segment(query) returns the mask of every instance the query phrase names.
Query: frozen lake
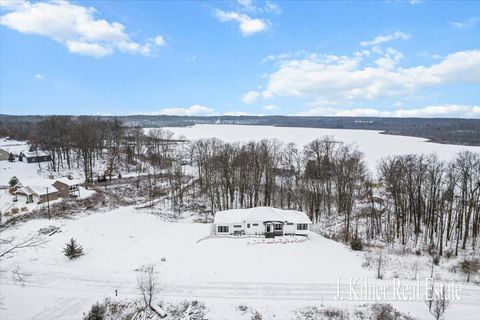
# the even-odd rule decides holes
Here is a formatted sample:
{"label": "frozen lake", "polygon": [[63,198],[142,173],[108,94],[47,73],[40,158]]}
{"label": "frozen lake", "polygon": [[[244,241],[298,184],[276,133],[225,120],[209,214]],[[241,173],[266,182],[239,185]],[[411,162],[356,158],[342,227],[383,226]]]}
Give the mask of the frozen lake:
{"label": "frozen lake", "polygon": [[241,125],[197,125],[190,127],[176,127],[168,129],[174,132],[177,137],[182,135],[189,139],[195,139],[216,137],[226,142],[258,140],[269,138],[275,138],[285,143],[294,142],[301,148],[306,144],[315,139],[330,135],[336,139],[348,144],[356,144],[361,151],[365,153],[366,159],[369,166],[372,171],[375,169],[378,160],[385,156],[397,154],[426,154],[435,153],[443,160],[449,160],[458,152],[464,150],[470,150],[474,152],[480,152],[480,147],[452,145],[446,144],[432,143],[423,138],[380,134],[380,131],[312,128],[284,127]]}

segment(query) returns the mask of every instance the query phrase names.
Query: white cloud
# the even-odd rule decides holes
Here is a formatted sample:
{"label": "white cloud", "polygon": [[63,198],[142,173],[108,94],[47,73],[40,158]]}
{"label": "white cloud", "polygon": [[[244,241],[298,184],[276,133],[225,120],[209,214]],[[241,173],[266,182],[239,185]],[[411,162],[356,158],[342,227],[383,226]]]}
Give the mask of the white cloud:
{"label": "white cloud", "polygon": [[400,39],[403,40],[408,40],[410,37],[410,35],[399,31],[396,32],[391,34],[384,35],[380,35],[374,38],[373,40],[369,41],[364,41],[360,43],[363,46],[372,46],[381,44]]}
{"label": "white cloud", "polygon": [[0,17],[0,24],[22,33],[38,35],[48,37],[65,45],[70,52],[91,56],[99,58],[110,55],[116,50],[133,54],[151,55],[154,48],[165,44],[162,36],[158,36],[143,44],[133,41],[125,31],[125,26],[117,22],[110,22],[95,17],[96,11],[93,7],[85,7],[62,0],[59,0],[47,3],[41,2],[18,1],[14,6],[11,1],[5,7],[9,12]]}
{"label": "white cloud", "polygon": [[227,116],[265,116],[262,114],[257,114],[249,113],[241,111],[233,111],[231,112],[227,112],[222,115]]}
{"label": "white cloud", "polygon": [[254,11],[256,9],[254,4],[252,0],[237,0],[237,3],[242,7],[245,9]]}
{"label": "white cloud", "polygon": [[0,3],[0,8],[9,9],[16,9],[25,5],[25,1],[23,0],[1,0]]}
{"label": "white cloud", "polygon": [[222,22],[235,21],[239,23],[239,27],[241,32],[243,36],[247,36],[252,35],[258,32],[265,31],[270,26],[268,21],[256,18],[252,18],[248,15],[235,12],[228,12],[216,9],[214,13],[217,19]]}
{"label": "white cloud", "polygon": [[270,105],[266,105],[262,107],[266,110],[267,110],[271,111],[280,110],[280,108],[272,104],[268,104]]}
{"label": "white cloud", "polygon": [[255,91],[250,91],[248,92],[242,96],[242,101],[246,104],[251,104],[255,103],[258,99],[260,95],[261,94]]}
{"label": "white cloud", "polygon": [[35,78],[38,80],[44,80],[45,78],[46,77],[42,74],[39,73],[35,74]]}
{"label": "white cloud", "polygon": [[397,96],[407,96],[421,89],[449,84],[480,83],[480,50],[461,51],[450,54],[437,63],[430,66],[398,67],[397,65],[402,56],[395,50],[388,50],[383,52],[380,59],[374,60],[374,65],[365,65],[364,61],[365,57],[361,55],[346,56],[324,55],[311,55],[303,59],[286,60],[279,64],[278,70],[269,75],[266,88],[262,93],[263,98],[270,98],[276,96],[310,97],[317,101],[327,101],[322,105],[328,105],[328,101],[335,101],[339,103],[357,102],[363,100],[371,101],[376,99]]}
{"label": "white cloud", "polygon": [[113,50],[111,48],[105,47],[97,43],[91,43],[79,41],[66,41],[65,45],[68,48],[69,52],[81,54],[99,58],[107,56],[112,54]]}
{"label": "white cloud", "polygon": [[[245,12],[246,11],[252,13],[266,13],[281,14],[282,11],[279,5],[271,1],[266,0],[268,1],[260,0],[262,1],[246,0],[237,0],[238,6],[239,4],[238,9]],[[255,3],[260,3],[265,5],[262,6],[258,5]]]}
{"label": "white cloud", "polygon": [[163,36],[160,35],[154,38],[154,42],[156,45],[160,47],[160,46],[164,46],[166,43],[163,37]]}
{"label": "white cloud", "polygon": [[458,29],[466,29],[475,27],[480,21],[480,17],[476,16],[474,17],[473,17],[463,21],[451,22],[450,23],[451,26]]}
{"label": "white cloud", "polygon": [[265,9],[268,13],[269,12],[276,14],[281,14],[282,11],[279,5],[275,3],[268,1],[266,1],[265,5]]}
{"label": "white cloud", "polygon": [[311,108],[306,112],[298,114],[302,116],[328,116],[373,117],[425,117],[429,118],[438,117],[445,117],[480,118],[480,106],[456,105],[439,105],[437,106],[429,106],[418,108],[404,109],[400,109],[392,111],[386,110],[382,110],[371,108],[357,108],[347,109],[324,107]]}
{"label": "white cloud", "polygon": [[174,108],[166,108],[162,109],[157,112],[155,112],[155,114],[164,115],[175,115],[184,116],[205,115],[213,115],[214,113],[214,109],[204,106],[200,105],[196,104],[198,105],[193,105],[187,108],[176,107]]}

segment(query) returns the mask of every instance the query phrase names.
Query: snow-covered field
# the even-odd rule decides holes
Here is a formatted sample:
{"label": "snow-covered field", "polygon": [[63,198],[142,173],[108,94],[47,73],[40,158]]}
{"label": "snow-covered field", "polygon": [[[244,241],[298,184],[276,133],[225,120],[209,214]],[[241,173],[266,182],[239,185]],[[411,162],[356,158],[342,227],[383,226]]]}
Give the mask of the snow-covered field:
{"label": "snow-covered field", "polygon": [[[276,319],[292,319],[294,310],[303,306],[324,304],[340,306],[349,305],[335,300],[337,278],[347,281],[350,277],[368,278],[375,283],[375,273],[361,267],[362,257],[342,245],[312,233],[309,239],[290,237],[279,238],[275,240],[259,238],[232,239],[228,238],[209,238],[211,225],[185,222],[167,223],[161,216],[127,207],[110,212],[81,216],[71,219],[49,221],[41,219],[32,220],[4,231],[2,236],[22,238],[37,233],[39,229],[53,224],[61,228],[61,232],[43,238],[48,241],[40,247],[22,249],[2,260],[0,277],[2,304],[0,310],[0,319],[80,319],[93,303],[107,297],[115,299],[138,298],[139,293],[136,287],[136,278],[141,265],[155,263],[160,273],[160,298],[169,301],[184,299],[197,299],[205,302],[209,310],[208,319],[242,319],[236,308],[240,304],[252,305],[269,319],[275,315]],[[475,319],[480,310],[480,289],[476,286],[465,286],[463,290],[464,300],[452,303],[447,313],[455,315],[454,319]],[[393,305],[422,319],[430,319],[425,303],[421,302],[394,302]],[[61,251],[65,244],[72,236],[83,246],[85,255],[73,260],[68,260]],[[17,269],[25,274],[25,282],[23,286],[13,280],[11,272]],[[118,290],[119,297],[114,297],[114,290]]]}
{"label": "snow-covered field", "polygon": [[423,138],[379,134],[380,131],[312,128],[282,127],[242,125],[196,125],[191,127],[174,127],[168,129],[174,132],[176,136],[184,136],[188,139],[197,139],[215,137],[227,142],[246,141],[253,140],[257,141],[269,138],[275,138],[285,143],[294,142],[300,147],[312,141],[312,140],[326,136],[332,136],[337,140],[349,144],[356,144],[361,151],[364,152],[371,172],[375,170],[378,160],[385,156],[399,154],[422,154],[436,153],[441,160],[450,160],[457,153],[462,150],[470,150],[476,152],[480,152],[480,147],[470,146],[463,146],[433,143],[429,142]]}

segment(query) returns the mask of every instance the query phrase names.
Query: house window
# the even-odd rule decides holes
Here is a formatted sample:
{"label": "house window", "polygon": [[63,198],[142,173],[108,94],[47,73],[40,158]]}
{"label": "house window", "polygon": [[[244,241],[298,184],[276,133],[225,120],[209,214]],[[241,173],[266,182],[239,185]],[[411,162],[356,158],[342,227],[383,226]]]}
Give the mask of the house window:
{"label": "house window", "polygon": [[243,226],[239,225],[234,225],[234,228],[241,228]]}
{"label": "house window", "polygon": [[294,224],[290,222],[286,224],[289,225],[289,226]]}
{"label": "house window", "polygon": [[229,231],[229,227],[227,226],[218,226],[218,233],[228,233]]}
{"label": "house window", "polygon": [[248,222],[247,227],[248,228],[250,228],[250,224]]}
{"label": "house window", "polygon": [[274,230],[279,231],[281,231],[283,229],[283,225],[281,224],[275,224],[274,226]]}
{"label": "house window", "polygon": [[253,224],[254,228],[255,227],[259,225],[256,223]]}
{"label": "house window", "polygon": [[297,224],[297,230],[308,230],[308,224]]}

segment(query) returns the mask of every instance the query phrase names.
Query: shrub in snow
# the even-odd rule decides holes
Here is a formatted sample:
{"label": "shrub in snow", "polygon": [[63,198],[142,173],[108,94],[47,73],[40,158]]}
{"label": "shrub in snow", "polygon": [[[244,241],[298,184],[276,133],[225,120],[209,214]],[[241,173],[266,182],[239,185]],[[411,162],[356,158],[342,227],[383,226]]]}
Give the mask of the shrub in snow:
{"label": "shrub in snow", "polygon": [[371,306],[371,308],[372,314],[370,319],[383,320],[414,320],[410,316],[403,314],[397,310],[391,305],[386,303],[376,303]]}
{"label": "shrub in snow", "polygon": [[320,306],[322,307],[313,306],[305,307],[296,312],[297,314],[295,319],[300,320],[362,320],[366,319],[377,320],[413,320],[415,319],[398,311],[392,305],[384,303],[376,303],[374,304],[365,304],[350,308],[344,308],[328,307]]}
{"label": "shrub in snow", "polygon": [[444,257],[448,259],[452,258],[454,255],[454,251],[450,249],[448,251],[447,249],[444,253]]}
{"label": "shrub in snow", "polygon": [[259,312],[255,310],[252,315],[251,318],[251,320],[262,320],[262,316]]}
{"label": "shrub in snow", "polygon": [[84,317],[84,320],[104,320],[105,318],[106,308],[103,304],[99,304],[98,301],[96,304],[92,305],[91,309],[88,314],[88,315]]}
{"label": "shrub in snow", "polygon": [[362,238],[356,237],[352,239],[350,243],[351,249],[355,251],[362,251],[363,249],[363,244],[361,239]]}
{"label": "shrub in snow", "polygon": [[346,320],[350,319],[348,311],[333,307],[319,307],[313,306],[315,307],[306,307],[302,309],[297,312],[297,319],[302,320],[315,320],[319,319],[332,320]]}
{"label": "shrub in snow", "polygon": [[473,274],[477,273],[480,269],[480,261],[477,259],[469,259],[465,258],[464,260],[460,262],[460,267],[463,273],[467,274],[467,283],[468,281],[469,283],[471,274]]}
{"label": "shrub in snow", "polygon": [[188,319],[195,320],[206,319],[206,313],[207,309],[203,302],[195,301],[185,301],[168,306],[167,313],[170,317],[167,319]]}
{"label": "shrub in snow", "polygon": [[12,187],[13,187],[18,184],[19,181],[17,177],[15,176],[14,176],[10,178],[9,182],[9,186]]}
{"label": "shrub in snow", "polygon": [[68,242],[63,250],[65,256],[69,257],[69,259],[73,259],[83,255],[83,250],[82,246],[77,243],[75,239],[71,238],[70,242]]}

